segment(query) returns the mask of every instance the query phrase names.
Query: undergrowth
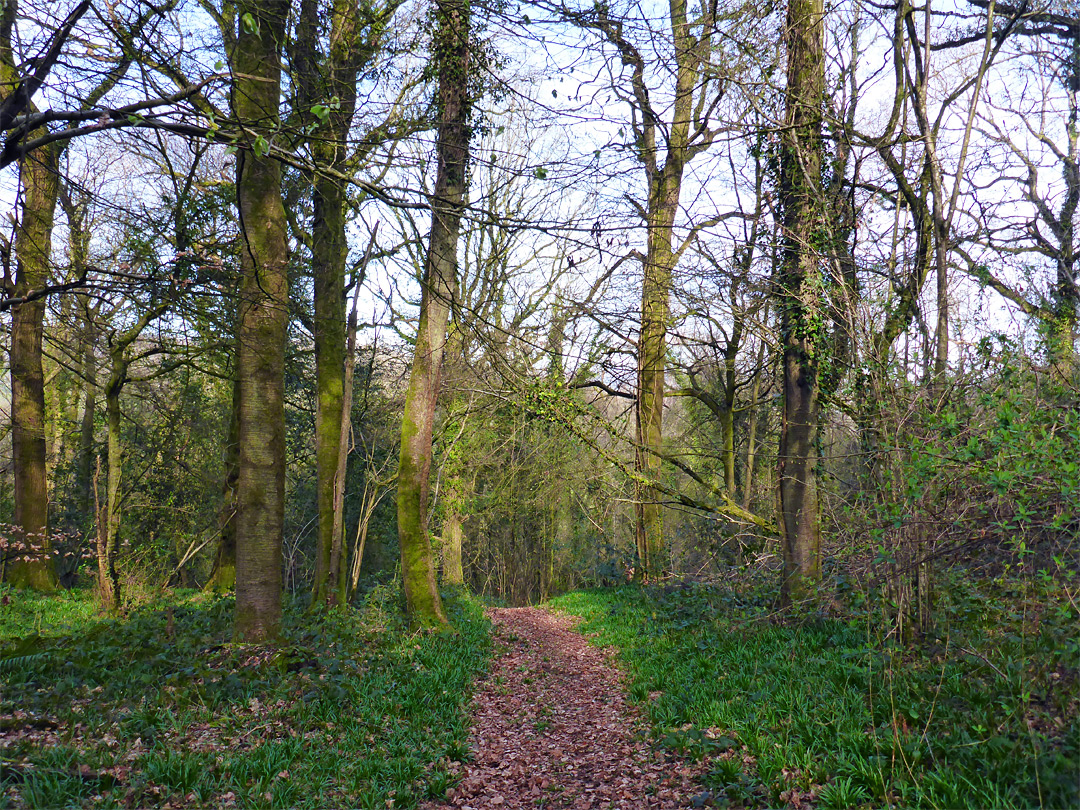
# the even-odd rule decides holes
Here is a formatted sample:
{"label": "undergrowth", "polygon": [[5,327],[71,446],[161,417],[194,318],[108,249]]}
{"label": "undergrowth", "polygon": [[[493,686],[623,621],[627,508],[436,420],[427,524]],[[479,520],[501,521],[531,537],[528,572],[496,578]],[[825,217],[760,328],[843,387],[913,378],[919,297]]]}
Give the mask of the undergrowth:
{"label": "undergrowth", "polygon": [[698,585],[639,588],[630,586],[570,594],[553,600],[553,606],[584,618],[580,629],[619,651],[627,675],[629,695],[646,710],[659,745],[708,762],[706,785],[715,806],[998,808],[1025,807],[1069,808],[1080,806],[1080,744],[1076,586],[1047,578],[977,580],[954,570],[940,579],[936,631],[913,646],[898,646],[865,596],[848,592],[845,616],[786,618],[772,612],[775,582],[740,588]]}
{"label": "undergrowth", "polygon": [[[376,591],[362,607],[314,618],[294,606],[287,611],[283,640],[273,647],[231,644],[232,598],[189,597],[173,605],[141,609],[123,620],[100,621],[62,638],[0,639],[0,700],[4,737],[0,807],[248,807],[253,808],[412,807],[426,798],[442,797],[453,781],[451,762],[464,758],[472,682],[489,661],[489,633],[479,605],[466,597],[447,600],[457,633],[413,634],[406,629],[390,591]],[[63,611],[67,596],[54,602]]]}

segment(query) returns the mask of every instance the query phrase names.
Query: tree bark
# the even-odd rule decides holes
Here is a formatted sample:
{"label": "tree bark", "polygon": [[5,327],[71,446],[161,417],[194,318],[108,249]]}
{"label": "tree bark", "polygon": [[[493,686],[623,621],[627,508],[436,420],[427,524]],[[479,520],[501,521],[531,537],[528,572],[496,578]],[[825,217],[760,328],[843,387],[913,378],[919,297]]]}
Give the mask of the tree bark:
{"label": "tree bark", "polygon": [[[44,381],[42,361],[43,323],[47,299],[43,298],[13,306],[10,360],[11,370],[14,495],[14,520],[29,553],[10,559],[4,574],[11,585],[43,591],[54,590],[57,582],[48,529],[48,501],[46,455]],[[15,239],[17,266],[14,296],[21,297],[48,284],[54,214],[59,194],[58,163],[59,148],[49,147],[28,154],[20,160],[21,214]]]}
{"label": "tree bark", "polygon": [[265,154],[278,122],[281,69],[280,57],[289,7],[288,0],[251,0],[237,4],[239,28],[235,49],[231,55],[234,78],[231,103],[235,117],[248,134],[249,143],[237,154],[237,195],[242,237],[237,370],[240,391],[236,537],[236,603],[233,634],[238,641],[261,642],[276,638],[280,631],[282,575],[281,565],[284,513],[285,458],[284,437],[284,357],[288,309],[288,252],[286,218],[282,201],[280,164]]}
{"label": "tree bark", "polygon": [[820,203],[822,152],[821,132],[824,89],[823,0],[789,0],[786,25],[787,71],[786,108],[780,167],[780,192],[783,215],[784,240],[777,292],[781,323],[784,405],[778,456],[779,495],[783,554],[782,601],[789,604],[811,597],[821,577],[820,530],[816,475],[822,353],[826,347],[826,317],[821,263],[817,247],[824,237]]}
{"label": "tree bark", "polygon": [[[3,571],[6,580],[14,586],[46,591],[53,590],[57,583],[48,534],[48,502],[46,456],[44,382],[42,362],[43,323],[46,299],[40,299],[13,306],[10,354],[11,387],[12,459],[14,486],[14,521],[25,551],[8,559]],[[60,190],[58,178],[60,146],[52,146],[19,159],[20,214],[14,241],[16,274],[13,297],[21,297],[48,284],[54,213]],[[0,10],[0,83],[9,88],[15,88],[22,78],[15,64],[12,35],[17,15],[17,3],[11,0]],[[30,139],[44,134],[41,129],[29,134]]]}
{"label": "tree bark", "polygon": [[469,54],[470,19],[468,2],[445,0],[436,6],[437,28],[434,45],[439,77],[438,98],[439,124],[437,140],[438,171],[432,202],[432,219],[414,356],[403,417],[397,496],[398,526],[403,582],[412,623],[421,626],[436,626],[448,624],[436,583],[433,553],[427,529],[433,427],[450,311],[457,284],[457,252],[469,146],[468,118],[470,105],[467,82]]}

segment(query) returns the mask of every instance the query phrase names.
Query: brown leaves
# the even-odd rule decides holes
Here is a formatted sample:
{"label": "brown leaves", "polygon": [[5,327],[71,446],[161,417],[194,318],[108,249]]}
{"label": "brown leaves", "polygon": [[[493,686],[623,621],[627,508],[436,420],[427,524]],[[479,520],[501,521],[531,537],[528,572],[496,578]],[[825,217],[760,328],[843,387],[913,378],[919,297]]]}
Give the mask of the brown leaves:
{"label": "brown leaves", "polygon": [[695,793],[694,769],[652,752],[643,738],[640,719],[625,702],[619,682],[620,674],[606,656],[571,629],[572,620],[533,607],[490,611],[503,651],[477,696],[470,742],[473,756],[458,787],[448,792],[446,807],[477,810],[544,807],[589,810],[593,808],[671,808],[689,806]]}

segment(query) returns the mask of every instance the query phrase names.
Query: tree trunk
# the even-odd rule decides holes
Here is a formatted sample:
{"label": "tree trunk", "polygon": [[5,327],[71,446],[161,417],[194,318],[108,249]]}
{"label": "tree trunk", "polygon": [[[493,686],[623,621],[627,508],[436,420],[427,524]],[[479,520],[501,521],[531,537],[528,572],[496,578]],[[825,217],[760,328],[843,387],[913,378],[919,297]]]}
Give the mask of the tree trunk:
{"label": "tree trunk", "polygon": [[83,394],[84,401],[80,427],[78,466],[78,475],[83,515],[85,520],[92,514],[93,504],[92,484],[94,447],[94,433],[96,414],[96,360],[94,348],[96,330],[92,314],[89,307],[85,307],[82,341],[82,373],[84,389]]}
{"label": "tree trunk", "polygon": [[353,300],[347,323],[347,344],[345,354],[344,388],[339,427],[339,449],[333,489],[333,514],[331,554],[329,568],[334,597],[338,604],[346,604],[349,593],[349,570],[347,550],[344,540],[344,523],[345,515],[344,504],[348,459],[352,446],[352,425],[351,418],[354,390],[356,335],[358,320],[357,308],[360,288],[375,239],[373,235],[359,275],[355,280]]}
{"label": "tree trunk", "polygon": [[275,638],[280,631],[282,578],[281,563],[284,514],[285,458],[284,435],[284,357],[288,311],[288,252],[286,219],[282,201],[280,164],[265,153],[278,121],[281,70],[279,49],[285,37],[289,0],[252,0],[238,3],[239,30],[232,61],[234,80],[231,104],[236,118],[248,132],[252,142],[237,154],[237,195],[242,237],[237,368],[240,392],[236,536],[236,603],[233,632],[237,641],[260,642]]}
{"label": "tree trunk", "polygon": [[[52,382],[55,400],[52,423],[52,447],[47,452],[47,458],[52,460],[46,474],[56,487],[56,470],[61,470],[67,475],[77,452],[79,404],[82,391],[81,381],[69,368],[59,365]],[[79,347],[81,338],[77,310],[78,302],[74,296],[69,295],[60,297],[59,323],[68,329],[66,335],[62,334],[60,339],[75,347]],[[79,267],[77,252],[74,244],[69,249],[69,261],[72,267]],[[72,367],[80,353],[72,352]]]}
{"label": "tree trunk", "polygon": [[[312,589],[312,608],[334,603],[345,585],[345,571],[341,564],[342,532],[335,491],[340,463],[343,402],[345,389],[346,335],[345,271],[348,252],[346,233],[346,190],[341,181],[318,172],[312,179],[312,266],[314,297],[314,339],[317,389],[316,450],[318,529],[315,578]],[[355,109],[357,75],[363,43],[357,36],[358,9],[355,0],[334,0],[330,14],[328,59],[316,70],[319,31],[317,2],[306,0],[301,4],[297,49],[296,73],[299,98],[315,129],[310,146],[317,166],[342,170],[348,159],[347,137]],[[339,101],[321,120],[307,112],[316,104],[326,105],[332,97]]]}
{"label": "tree trunk", "polygon": [[127,371],[127,364],[122,356],[126,344],[112,351],[110,377],[105,389],[107,424],[106,500],[104,511],[104,530],[98,529],[102,536],[98,552],[98,583],[102,609],[112,612],[119,612],[122,598],[117,562],[119,546],[121,478],[123,464],[120,431],[121,424],[120,397]]}
{"label": "tree trunk", "polygon": [[[684,168],[692,153],[690,128],[708,85],[701,58],[708,53],[712,22],[702,19],[702,39],[694,38],[687,16],[688,4],[683,0],[670,0],[668,23],[675,56],[675,98],[666,132],[666,155],[662,165],[658,165],[656,114],[649,104],[647,90],[642,83],[640,70],[635,72],[635,94],[645,123],[639,135],[638,157],[645,167],[649,187],[646,218],[648,232],[642,292],[641,325],[638,351],[637,434],[636,472],[648,480],[657,480],[661,474],[664,394],[666,371],[666,336],[670,312],[669,302],[672,274],[678,259],[673,244],[673,227],[678,212]],[[651,486],[638,487],[636,539],[639,560],[638,577],[660,576],[666,569],[662,493]]]}
{"label": "tree trunk", "polygon": [[212,573],[205,589],[217,593],[225,593],[234,589],[236,584],[236,522],[237,486],[239,475],[239,442],[240,396],[239,382],[234,372],[229,423],[224,451],[224,473],[222,506],[219,519],[220,533],[217,552]]}
{"label": "tree trunk", "polygon": [[[443,475],[446,481],[441,497],[446,515],[442,527],[442,578],[445,585],[464,586],[463,556],[464,523],[467,518],[466,506],[473,490],[473,482],[466,478],[467,473],[463,466],[468,463],[455,448],[456,441],[451,443],[444,460]],[[458,437],[464,432],[465,422],[463,421]]]}
{"label": "tree trunk", "polygon": [[778,456],[779,495],[783,553],[782,601],[789,604],[812,596],[821,575],[820,532],[816,474],[819,421],[819,374],[825,345],[826,310],[820,261],[815,245],[824,238],[820,204],[822,151],[821,134],[821,109],[824,92],[823,0],[789,0],[786,25],[787,69],[786,123],[783,135],[780,172],[780,195],[783,212],[784,242],[777,290],[783,352],[783,415]]}
{"label": "tree trunk", "polygon": [[460,0],[445,0],[437,5],[437,28],[434,47],[439,69],[438,108],[440,118],[437,141],[438,169],[432,204],[432,217],[429,250],[425,267],[416,345],[403,418],[397,498],[402,575],[411,621],[417,626],[435,626],[447,624],[436,582],[433,555],[427,531],[428,504],[434,418],[450,311],[457,284],[457,251],[469,145],[468,117],[470,105],[467,85],[470,29],[469,4]]}
{"label": "tree trunk", "polygon": [[338,182],[317,174],[314,183],[314,209],[312,239],[314,286],[314,331],[317,387],[316,444],[318,532],[315,579],[313,585],[313,607],[330,603],[336,598],[338,576],[331,560],[335,543],[340,544],[340,530],[335,535],[335,483],[337,479],[340,453],[345,375],[345,266],[348,247],[345,239],[344,190]]}
{"label": "tree trunk", "polygon": [[[744,315],[735,314],[731,335],[724,352],[724,362],[722,378],[722,406],[720,415],[725,491],[731,501],[735,501],[737,485],[736,477],[735,430],[734,420],[738,373],[737,360],[744,333]],[[750,251],[753,248],[747,247],[747,260],[743,267],[744,274],[749,277]],[[733,282],[731,294],[733,303],[737,293],[737,282]]]}
{"label": "tree trunk", "polygon": [[[637,438],[636,469],[646,480],[658,480],[662,473],[661,458],[657,453],[662,449],[664,393],[666,373],[666,331],[670,315],[669,302],[673,257],[671,249],[671,228],[673,217],[664,209],[649,218],[649,235],[642,296],[642,324],[638,350]],[[636,499],[637,521],[635,536],[639,561],[638,572],[641,579],[662,575],[664,567],[663,493],[648,485],[639,485]],[[676,186],[675,201],[677,206],[678,191]]]}
{"label": "tree trunk", "polygon": [[[755,375],[750,397],[751,405],[748,422],[747,435],[747,451],[742,484],[742,507],[746,510],[751,511],[752,493],[757,452],[756,443],[760,408],[757,403],[760,397],[762,378],[766,372],[764,364],[765,353],[767,345],[765,341],[761,340],[758,353],[757,370]],[[767,322],[767,313],[762,322]]]}
{"label": "tree trunk", "polygon": [[[648,214],[648,238],[642,292],[642,323],[638,349],[637,439],[636,469],[647,480],[658,480],[662,473],[660,453],[663,441],[663,415],[666,372],[666,336],[670,313],[669,297],[676,258],[672,246],[674,221],[678,210],[687,139],[688,112],[683,108],[692,99],[684,94],[675,114],[676,121],[668,145],[668,156],[662,168],[651,173]],[[643,578],[659,576],[665,571],[665,545],[663,525],[663,495],[657,488],[638,485],[636,538],[639,561],[637,576]]]}
{"label": "tree trunk", "polygon": [[442,532],[443,568],[443,580],[445,584],[455,586],[464,586],[464,579],[462,557],[463,542],[464,536],[462,515],[455,509],[451,509],[445,521]]}
{"label": "tree trunk", "polygon": [[[14,586],[49,592],[56,587],[57,581],[48,530],[44,379],[42,363],[43,324],[46,298],[13,306],[10,358],[14,489],[14,521],[29,552],[9,560],[5,573],[7,580]],[[59,148],[51,146],[34,151],[20,160],[21,214],[15,239],[17,265],[14,295],[19,298],[48,284],[51,261],[51,241],[55,209],[59,194],[58,165]]]}
{"label": "tree trunk", "polygon": [[[1077,211],[1080,206],[1080,127],[1076,126],[1080,112],[1080,17],[1078,14],[1068,62],[1067,81],[1070,88],[1069,101],[1071,126],[1066,128],[1067,147],[1060,159],[1065,190],[1064,198],[1056,222],[1047,209],[1042,218],[1058,238],[1058,249],[1055,256],[1056,278],[1051,293],[1053,316],[1048,327],[1049,333],[1047,342],[1049,361],[1070,380],[1080,364],[1076,349],[1080,311],[1080,286],[1077,274],[1077,230],[1075,222]],[[1029,199],[1035,198],[1038,192],[1033,183],[1029,185]]]}

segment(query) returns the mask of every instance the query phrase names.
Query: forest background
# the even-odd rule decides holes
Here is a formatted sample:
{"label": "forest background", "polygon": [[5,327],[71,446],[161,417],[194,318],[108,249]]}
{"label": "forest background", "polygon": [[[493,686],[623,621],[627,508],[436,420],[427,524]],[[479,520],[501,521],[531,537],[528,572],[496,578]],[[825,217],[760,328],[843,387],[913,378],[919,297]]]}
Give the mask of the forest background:
{"label": "forest background", "polygon": [[398,556],[414,616],[439,621],[433,573],[515,604],[587,583],[781,563],[784,600],[803,598],[821,581],[823,559],[889,579],[899,615],[927,612],[932,564],[946,555],[1002,552],[1011,565],[1062,540],[1075,531],[1077,96],[1077,17],[1067,7],[991,6],[804,9],[742,6],[482,8],[334,5],[297,6],[8,7],[4,44],[10,231],[4,242],[10,369],[5,579],[43,589],[74,582],[90,549],[103,601],[119,609],[126,583],[232,586],[240,554],[238,623],[249,593],[254,635],[272,633],[279,590],[311,588],[317,602],[347,601],[363,577],[389,575]]}
{"label": "forest background", "polygon": [[364,577],[389,577],[399,556],[414,615],[438,621],[433,574],[516,604],[585,584],[680,573],[714,573],[780,561],[784,599],[801,599],[821,581],[823,563],[891,581],[898,615],[925,611],[935,562],[988,553],[1013,566],[1039,550],[1053,559],[1076,530],[1076,407],[1077,14],[1069,5],[779,8],[770,5],[486,8],[309,3],[297,5],[8,5],[3,43],[9,232],[4,241],[8,355],[5,580],[41,588],[74,583],[89,552],[104,601],[119,609],[125,592],[170,583],[232,587],[236,554],[247,555],[238,593],[260,607],[252,634],[272,633],[275,591],[312,588],[317,602],[347,601]]}

